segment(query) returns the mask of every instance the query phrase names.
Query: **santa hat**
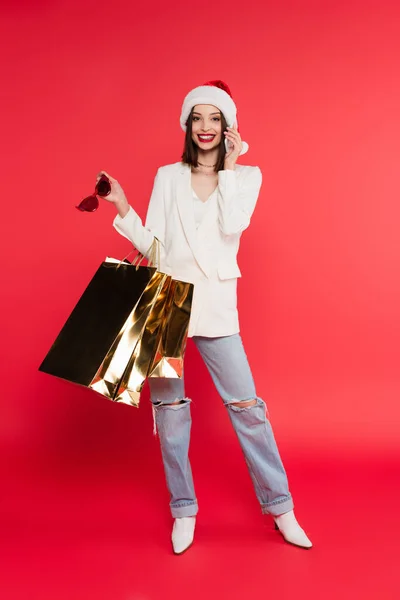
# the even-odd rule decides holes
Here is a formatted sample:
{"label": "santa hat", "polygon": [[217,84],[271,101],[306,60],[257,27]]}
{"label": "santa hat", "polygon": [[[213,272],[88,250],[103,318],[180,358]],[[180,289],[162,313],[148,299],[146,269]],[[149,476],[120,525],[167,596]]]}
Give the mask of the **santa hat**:
{"label": "santa hat", "polygon": [[[237,110],[229,88],[226,83],[220,80],[206,81],[206,83],[191,90],[184,99],[181,112],[180,123],[182,130],[186,131],[187,127],[186,125],[190,112],[195,105],[202,104],[208,104],[213,105],[220,109],[224,116],[229,127],[235,125],[238,129]],[[242,140],[242,146],[241,155],[248,151],[249,145]]]}

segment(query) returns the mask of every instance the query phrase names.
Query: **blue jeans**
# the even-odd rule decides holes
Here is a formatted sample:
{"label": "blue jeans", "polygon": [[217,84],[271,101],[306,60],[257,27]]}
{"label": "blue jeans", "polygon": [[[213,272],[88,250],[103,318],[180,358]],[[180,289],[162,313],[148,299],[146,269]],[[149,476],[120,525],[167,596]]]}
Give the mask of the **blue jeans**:
{"label": "blue jeans", "polygon": [[[192,337],[210,373],[217,390],[227,408],[230,419],[238,437],[262,512],[277,515],[290,511],[294,506],[292,497],[289,491],[286,473],[280,457],[270,422],[267,417],[268,411],[265,402],[257,397],[254,382],[240,334],[213,338],[198,336]],[[148,378],[156,428],[158,429],[167,484],[170,494],[170,506],[173,518],[197,515],[198,507],[188,454],[191,428],[190,399],[185,397],[184,379],[183,378]],[[256,404],[245,407],[236,406],[242,402],[256,399]]]}

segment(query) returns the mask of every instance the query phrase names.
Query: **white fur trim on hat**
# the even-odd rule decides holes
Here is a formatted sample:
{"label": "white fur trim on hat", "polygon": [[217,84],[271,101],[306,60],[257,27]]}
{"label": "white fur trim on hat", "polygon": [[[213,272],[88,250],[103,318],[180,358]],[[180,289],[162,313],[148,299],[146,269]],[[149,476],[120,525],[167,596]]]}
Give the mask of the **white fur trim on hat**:
{"label": "white fur trim on hat", "polygon": [[[197,86],[189,92],[184,99],[181,112],[180,121],[181,128],[186,132],[186,122],[193,107],[200,104],[206,104],[213,105],[220,109],[224,116],[229,127],[237,126],[237,111],[236,106],[231,96],[222,89],[211,85]],[[242,140],[242,148],[240,155],[246,153],[250,146]]]}

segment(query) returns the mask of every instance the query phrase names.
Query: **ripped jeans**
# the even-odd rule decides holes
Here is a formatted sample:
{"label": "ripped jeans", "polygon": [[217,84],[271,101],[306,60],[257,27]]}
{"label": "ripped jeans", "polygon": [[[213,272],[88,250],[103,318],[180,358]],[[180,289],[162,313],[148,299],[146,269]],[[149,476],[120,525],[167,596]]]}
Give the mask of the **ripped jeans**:
{"label": "ripped jeans", "polygon": [[[294,509],[293,500],[288,488],[287,476],[280,457],[268,415],[268,410],[264,401],[257,397],[252,375],[240,334],[213,338],[198,336],[192,337],[210,373],[217,390],[224,403],[244,454],[245,459],[262,512],[276,516]],[[198,507],[188,454],[191,428],[190,399],[185,397],[184,382],[183,378],[148,378],[155,425],[158,430],[166,479],[170,497],[170,507],[173,518],[197,515]],[[242,401],[246,407],[238,406]]]}

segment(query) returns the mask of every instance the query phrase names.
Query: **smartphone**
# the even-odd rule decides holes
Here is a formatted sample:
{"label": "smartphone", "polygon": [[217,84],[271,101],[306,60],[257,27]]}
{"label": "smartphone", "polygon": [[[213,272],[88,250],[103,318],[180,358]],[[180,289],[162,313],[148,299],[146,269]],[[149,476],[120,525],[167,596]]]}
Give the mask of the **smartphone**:
{"label": "smartphone", "polygon": [[226,137],[224,141],[225,145],[225,147],[227,154],[230,151],[232,146],[233,146],[232,142],[230,142]]}

